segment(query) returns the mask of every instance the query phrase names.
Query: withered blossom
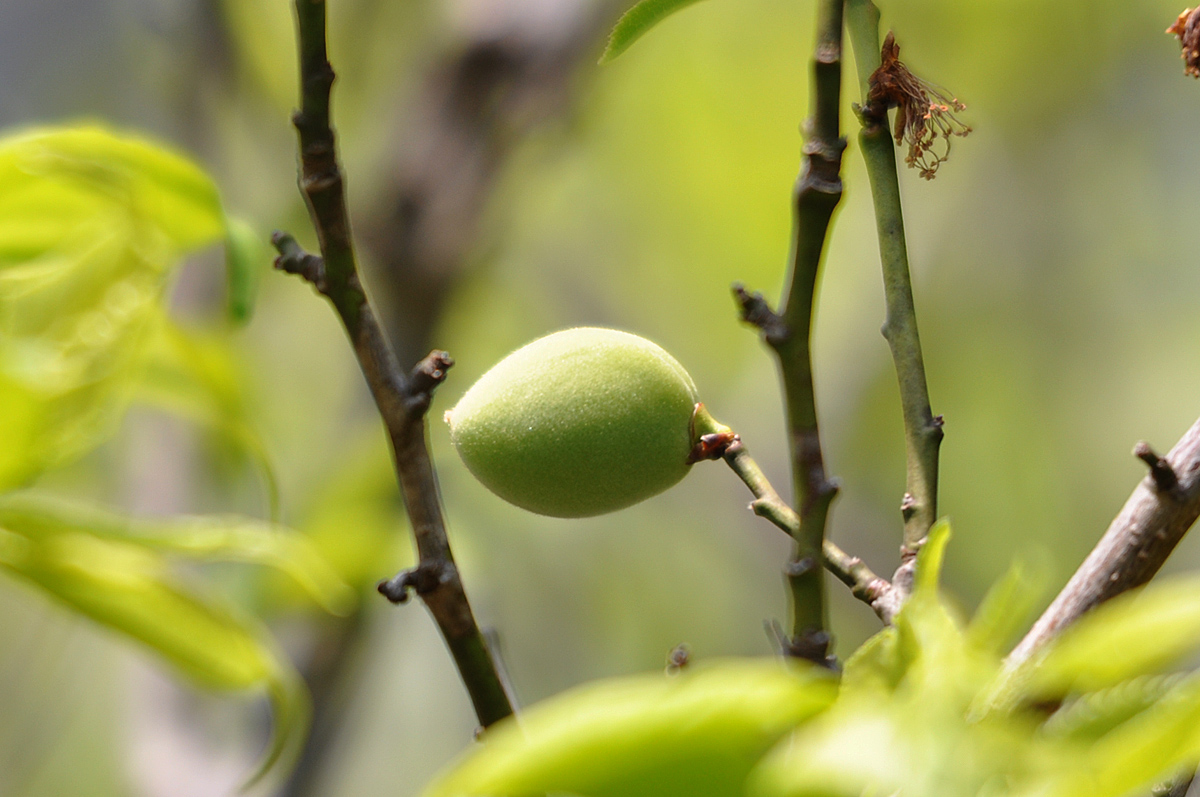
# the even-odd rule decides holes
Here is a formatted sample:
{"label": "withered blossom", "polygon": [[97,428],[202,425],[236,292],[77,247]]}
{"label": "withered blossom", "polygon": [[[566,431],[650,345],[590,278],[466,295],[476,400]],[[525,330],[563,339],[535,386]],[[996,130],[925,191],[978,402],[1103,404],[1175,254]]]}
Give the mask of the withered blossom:
{"label": "withered blossom", "polygon": [[[922,178],[932,179],[940,165],[949,158],[951,136],[966,137],[972,129],[956,117],[956,113],[965,110],[966,106],[944,89],[915,76],[898,58],[899,50],[893,33],[889,32],[881,48],[881,65],[870,75],[867,112],[882,116],[888,108],[896,107],[894,134],[897,145],[907,141],[908,151],[905,161],[910,168],[917,168]],[[938,141],[945,142],[939,153]]]}
{"label": "withered blossom", "polygon": [[1185,62],[1185,74],[1200,78],[1200,6],[1195,9],[1186,8],[1179,16],[1173,25],[1166,30],[1166,34],[1173,34],[1177,36],[1180,42],[1182,50],[1181,56]]}

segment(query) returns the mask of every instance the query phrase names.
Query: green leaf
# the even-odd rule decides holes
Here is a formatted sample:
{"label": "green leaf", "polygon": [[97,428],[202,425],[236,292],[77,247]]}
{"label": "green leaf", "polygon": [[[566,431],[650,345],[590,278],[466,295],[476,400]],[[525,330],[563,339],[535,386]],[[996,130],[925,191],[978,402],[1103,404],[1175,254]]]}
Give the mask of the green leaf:
{"label": "green leaf", "polygon": [[1183,676],[1174,674],[1146,676],[1132,679],[1107,689],[1082,695],[1060,708],[1042,725],[1042,732],[1048,735],[1091,742],[1103,736],[1156,703],[1182,680]]}
{"label": "green leaf", "polygon": [[947,545],[951,536],[951,528],[949,522],[944,518],[937,521],[930,530],[928,536],[918,552],[914,582],[914,594],[921,592],[936,592]]}
{"label": "green leaf", "polygon": [[304,536],[275,525],[239,516],[178,516],[169,518],[133,519],[92,506],[40,493],[21,491],[0,496],[0,526],[34,539],[69,531],[86,533],[98,538],[129,543],[159,552],[175,554],[202,561],[238,561],[270,566],[288,574],[323,608],[332,613],[344,614],[353,608],[355,597],[353,590],[339,579]]}
{"label": "green leaf", "polygon": [[972,618],[967,631],[968,641],[978,649],[998,654],[1005,649],[1019,630],[1026,625],[1041,593],[1043,578],[1032,576],[1027,566],[1018,561],[1013,563],[1005,575],[992,585]]}
{"label": "green leaf", "polygon": [[1041,765],[1033,736],[1026,724],[1007,720],[967,724],[962,714],[927,692],[902,693],[893,699],[843,693],[834,707],[785,738],[751,774],[746,792],[751,797],[860,797],[864,795],[903,795],[907,797],[945,797],[952,795],[1011,794],[1017,789],[989,790],[987,785],[1014,785]]}
{"label": "green leaf", "polygon": [[746,793],[752,797],[799,797],[804,794],[825,797],[856,797],[863,794],[889,795],[898,792],[908,779],[908,771],[917,764],[917,754],[911,729],[897,723],[886,701],[855,700],[851,703],[839,701],[835,712],[787,738],[751,774]]}
{"label": "green leaf", "polygon": [[1028,675],[1021,685],[1026,695],[1036,700],[1054,699],[1072,692],[1090,692],[1116,685],[1128,679],[1160,671],[1177,662],[1200,645],[1200,577],[1192,576],[1163,582],[1118,596],[1087,614],[1048,645],[1044,653],[1029,663]]}
{"label": "green leaf", "polygon": [[42,527],[25,534],[5,523],[0,524],[0,565],[27,580],[72,609],[146,646],[202,687],[223,691],[266,690],[275,716],[273,740],[253,781],[279,763],[289,761],[298,751],[308,723],[307,695],[300,679],[260,627],[231,608],[197,597],[180,588],[161,555],[141,545],[107,539],[86,532]]}
{"label": "green leaf", "polygon": [[899,644],[899,632],[895,626],[888,626],[868,639],[847,659],[843,673],[843,688],[852,691],[878,691],[891,694],[901,682],[911,661]]}
{"label": "green leaf", "polygon": [[829,674],[812,667],[790,667],[775,660],[731,660],[693,666],[675,676],[656,674],[598,682],[563,694],[523,712],[520,720],[500,723],[483,736],[484,744],[453,766],[426,790],[425,797],[508,797],[563,792],[592,797],[721,797],[741,793],[743,781],[753,765],[785,732],[831,705],[838,687]]}
{"label": "green leaf", "polygon": [[227,218],[226,249],[227,291],[227,301],[229,316],[237,324],[246,324],[252,315],[259,282],[264,266],[272,261],[264,242],[256,230],[245,221],[235,218]]}
{"label": "green leaf", "polygon": [[0,139],[0,441],[0,490],[24,484],[42,471],[80,456],[112,431],[127,400],[129,376],[135,369],[143,339],[161,309],[166,277],[184,253],[217,241],[224,235],[224,218],[215,186],[197,165],[162,146],[93,126],[35,129]]}
{"label": "green leaf", "polygon": [[606,48],[600,60],[601,64],[610,62],[630,47],[633,43],[661,21],[677,11],[699,0],[642,0],[625,13],[618,21],[610,35]]}
{"label": "green leaf", "polygon": [[1144,710],[1087,748],[1080,765],[1070,769],[1050,788],[1043,791],[1061,797],[1117,797],[1147,791],[1158,782],[1172,776],[1185,767],[1195,768],[1200,752],[1200,675],[1192,674]]}
{"label": "green leaf", "polygon": [[245,389],[247,378],[239,363],[232,339],[221,331],[186,330],[162,317],[147,335],[140,368],[133,377],[132,389],[134,400],[160,407],[208,427],[254,463],[262,478],[271,517],[278,518],[280,513],[278,485],[274,467],[251,416]]}

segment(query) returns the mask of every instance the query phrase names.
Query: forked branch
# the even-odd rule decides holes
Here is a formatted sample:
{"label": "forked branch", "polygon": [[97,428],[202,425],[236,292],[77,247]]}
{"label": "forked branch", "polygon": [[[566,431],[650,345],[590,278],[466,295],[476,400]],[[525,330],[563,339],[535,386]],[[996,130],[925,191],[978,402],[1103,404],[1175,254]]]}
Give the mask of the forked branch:
{"label": "forked branch", "polygon": [[[822,552],[824,567],[847,586],[855,597],[868,604],[885,624],[891,624],[900,606],[896,592],[887,580],[876,575],[862,559],[847,553],[830,540],[824,539]],[[779,495],[738,438],[724,450],[723,459],[747,486],[755,497],[750,507],[755,514],[765,518],[793,538],[801,534],[801,518]]]}

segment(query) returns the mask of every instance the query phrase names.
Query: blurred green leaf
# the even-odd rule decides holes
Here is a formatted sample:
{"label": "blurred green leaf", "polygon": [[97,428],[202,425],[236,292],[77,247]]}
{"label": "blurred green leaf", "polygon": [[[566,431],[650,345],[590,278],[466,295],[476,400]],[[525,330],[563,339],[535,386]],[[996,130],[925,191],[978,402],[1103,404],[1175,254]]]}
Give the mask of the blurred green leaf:
{"label": "blurred green leaf", "polygon": [[1166,669],[1200,646],[1200,577],[1192,576],[1158,583],[1114,598],[1087,614],[1050,643],[1044,653],[1031,662],[1021,686],[1031,699],[1052,699],[1074,692],[1090,692],[1116,685],[1126,680]]}
{"label": "blurred green leaf", "polygon": [[937,521],[930,530],[928,536],[918,552],[914,584],[914,594],[922,592],[934,593],[937,591],[946,548],[951,536],[951,528],[949,522],[944,518]]}
{"label": "blurred green leaf", "polygon": [[1182,680],[1183,676],[1174,674],[1170,675],[1151,675],[1134,678],[1110,688],[1082,695],[1053,713],[1042,728],[1042,732],[1048,735],[1093,742],[1151,706],[1165,695]]}
{"label": "blurred green leaf", "polygon": [[586,797],[715,797],[741,793],[744,778],[761,755],[788,730],[826,708],[834,699],[837,683],[826,673],[815,668],[790,666],[774,660],[732,660],[694,666],[675,676],[656,674],[598,682],[555,697],[522,713],[519,725],[509,720],[485,734],[483,746],[470,753],[427,788],[426,797],[505,796],[568,792]]}
{"label": "blurred green leaf", "polygon": [[238,218],[227,217],[226,239],[227,301],[229,316],[235,323],[246,324],[252,316],[259,283],[264,266],[273,261],[261,235],[248,223]]}
{"label": "blurred green leaf", "polygon": [[630,47],[638,39],[656,25],[675,12],[699,0],[641,0],[621,16],[611,33],[605,50],[600,60],[602,64],[612,61]]}
{"label": "blurred green leaf", "polygon": [[272,518],[278,518],[280,513],[278,484],[274,467],[251,416],[246,395],[246,375],[239,365],[237,354],[228,335],[219,331],[186,330],[162,317],[147,336],[139,370],[134,377],[132,387],[134,399],[168,410],[205,426],[223,436],[231,445],[251,459],[261,474]]}
{"label": "blurred green leaf", "polygon": [[1041,591],[1042,579],[1031,576],[1027,566],[1018,561],[1013,563],[1005,574],[988,590],[970,622],[967,633],[969,643],[982,650],[999,655],[1012,640],[1018,630],[1026,625],[1034,609]]}
{"label": "blurred green leaf", "polygon": [[300,678],[258,625],[229,608],[182,590],[161,554],[146,547],[44,522],[23,525],[0,521],[0,565],[29,581],[74,610],[145,645],[199,685],[224,692],[264,688],[268,693],[275,717],[273,739],[254,780],[298,752],[308,721],[308,698]]}
{"label": "blurred green leaf", "polygon": [[333,571],[306,537],[277,525],[239,516],[177,516],[166,518],[130,518],[96,507],[37,492],[21,491],[0,496],[0,526],[29,537],[52,535],[68,531],[83,532],[100,538],[139,545],[148,549],[204,561],[236,561],[266,565],[286,573],[324,609],[334,614],[344,614],[353,609],[355,594]]}
{"label": "blurred green leaf", "polygon": [[1067,769],[1046,792],[1063,797],[1118,797],[1139,792],[1148,792],[1153,785],[1187,767],[1195,769],[1200,753],[1200,676],[1193,673],[1144,710],[1086,748],[1080,766]]}
{"label": "blurred green leaf", "polygon": [[781,797],[785,795],[821,795],[831,797],[895,793],[908,780],[907,772],[917,764],[911,729],[897,724],[886,702],[862,700],[851,706],[841,700],[836,708],[837,715],[788,737],[751,775],[747,792],[754,797]]}
{"label": "blurred green leaf", "polygon": [[34,129],[0,139],[0,440],[0,490],[25,483],[46,468],[59,465],[85,452],[111,431],[128,397],[128,383],[148,328],[155,322],[168,272],[184,253],[221,239],[225,220],[215,186],[198,166],[162,146],[93,126]]}
{"label": "blurred green leaf", "polygon": [[847,659],[843,674],[843,683],[845,688],[857,691],[876,691],[887,693],[894,691],[905,675],[910,660],[903,655],[899,647],[899,632],[895,626],[888,626],[868,639]]}

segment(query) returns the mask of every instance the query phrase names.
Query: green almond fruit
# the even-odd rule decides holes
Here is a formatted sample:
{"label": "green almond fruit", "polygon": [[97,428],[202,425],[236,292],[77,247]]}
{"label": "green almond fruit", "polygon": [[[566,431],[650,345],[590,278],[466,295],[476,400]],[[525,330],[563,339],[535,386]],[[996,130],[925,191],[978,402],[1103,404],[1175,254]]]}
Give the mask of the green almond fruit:
{"label": "green almond fruit", "polygon": [[620,510],[659,493],[679,482],[690,470],[689,455],[693,447],[692,416],[698,400],[695,385],[683,367],[661,347],[636,335],[603,328],[576,328],[553,333],[516,350],[487,372],[446,415],[453,443],[467,467],[483,484],[506,501],[536,513],[558,517],[587,517]]}

